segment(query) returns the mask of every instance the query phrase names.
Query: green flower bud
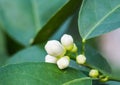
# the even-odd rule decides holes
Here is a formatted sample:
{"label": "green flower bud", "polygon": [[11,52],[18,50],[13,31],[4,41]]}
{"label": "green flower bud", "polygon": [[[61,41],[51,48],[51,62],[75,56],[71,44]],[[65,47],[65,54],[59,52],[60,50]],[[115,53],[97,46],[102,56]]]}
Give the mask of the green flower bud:
{"label": "green flower bud", "polygon": [[93,78],[97,78],[99,75],[99,71],[95,69],[93,69],[89,72],[89,76]]}
{"label": "green flower bud", "polygon": [[71,51],[72,52],[77,52],[78,49],[75,43]]}
{"label": "green flower bud", "polygon": [[100,80],[101,82],[105,82],[109,80],[109,78],[110,77],[106,76],[101,77],[100,75]]}

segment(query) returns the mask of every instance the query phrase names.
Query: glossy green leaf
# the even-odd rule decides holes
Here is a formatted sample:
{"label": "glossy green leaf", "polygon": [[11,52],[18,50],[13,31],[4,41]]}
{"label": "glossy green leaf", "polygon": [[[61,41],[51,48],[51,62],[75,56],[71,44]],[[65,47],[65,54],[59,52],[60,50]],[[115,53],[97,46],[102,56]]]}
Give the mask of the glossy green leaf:
{"label": "glossy green leaf", "polygon": [[80,35],[82,36],[83,40],[84,40],[96,37],[97,36],[98,36],[111,31],[116,29],[120,27],[120,16],[119,18],[120,14],[120,1],[118,0],[84,0],[80,11],[79,16],[78,22]]}
{"label": "glossy green leaf", "polygon": [[63,85],[92,85],[92,80],[90,78],[86,77],[83,78],[78,79],[74,79],[74,80],[64,83]]}
{"label": "glossy green leaf", "polygon": [[65,70],[59,70],[57,66],[53,64],[41,63],[24,63],[22,64],[16,64],[10,65],[0,68],[0,85],[60,85],[68,81],[78,78],[85,77],[85,75],[79,71],[69,68]]}
{"label": "glossy green leaf", "polygon": [[42,44],[43,45],[38,45],[27,48],[21,51],[20,51],[11,57],[6,63],[7,64],[14,64],[28,62],[44,62],[45,60],[44,61],[46,53],[44,49],[44,45]]}

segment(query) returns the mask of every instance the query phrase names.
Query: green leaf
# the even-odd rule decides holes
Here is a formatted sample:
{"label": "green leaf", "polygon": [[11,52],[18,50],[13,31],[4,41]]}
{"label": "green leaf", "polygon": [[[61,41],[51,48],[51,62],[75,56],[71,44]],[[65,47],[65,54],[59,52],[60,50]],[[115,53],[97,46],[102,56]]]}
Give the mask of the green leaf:
{"label": "green leaf", "polygon": [[[101,56],[99,52],[98,52],[90,46],[87,44],[85,47],[85,55],[87,59],[86,63],[89,68],[90,65],[90,69],[92,66],[92,68],[97,69],[102,73],[105,75],[111,75],[112,70],[110,66],[106,60],[102,55]],[[79,43],[77,43],[77,45],[80,49],[81,48],[81,44]],[[78,53],[81,54],[81,49],[80,50],[79,48]],[[73,57],[74,60],[76,60],[76,57]]]}
{"label": "green leaf", "polygon": [[[2,20],[3,20],[6,31],[14,38],[20,42],[25,45],[27,45],[31,43],[32,43],[33,40],[38,31],[42,29],[42,28],[49,20],[58,10],[59,9],[63,7],[68,1],[69,0],[53,0],[52,2],[48,0],[39,0],[41,1],[37,0],[11,0],[13,1],[5,0],[0,0],[0,4],[2,9]],[[48,3],[49,3],[49,5],[45,4]],[[50,10],[52,11],[49,11]]]}
{"label": "green leaf", "polygon": [[85,78],[75,79],[73,80],[65,83],[62,85],[92,85],[92,80],[88,77],[83,77]]}
{"label": "green leaf", "polygon": [[21,51],[20,51],[11,57],[6,63],[7,64],[14,64],[26,62],[44,62],[45,60],[44,61],[46,53],[44,49],[44,44],[41,45],[36,45],[25,49]]}
{"label": "green leaf", "polygon": [[60,10],[54,15],[55,16],[51,18],[48,22],[43,28],[40,32],[39,30],[39,32],[35,39],[34,44],[37,43],[42,42],[40,41],[44,41],[50,37],[50,35],[52,35],[58,28],[62,23],[64,23],[65,20],[71,15],[76,12],[76,9],[77,11],[80,6],[82,2],[82,0],[76,0],[78,1],[74,0],[69,0],[69,3],[68,3]]}
{"label": "green leaf", "polygon": [[[73,13],[74,13],[75,9],[77,9],[80,4],[81,0],[76,1],[74,0],[51,0],[53,1],[47,0],[10,0],[12,1],[6,0],[0,0],[1,14],[0,12],[1,18],[3,20],[1,20],[5,28],[5,29],[9,35],[17,41],[26,46],[29,45],[34,42],[37,43],[41,40],[49,37],[51,32],[49,31],[53,31],[58,28],[58,27],[67,17]],[[37,38],[34,40],[35,36]],[[50,4],[47,4],[48,3]],[[60,19],[61,18],[63,19]]]}
{"label": "green leaf", "polygon": [[3,65],[3,64],[7,58],[7,55],[5,43],[5,37],[3,32],[0,27],[0,66]]}
{"label": "green leaf", "polygon": [[85,75],[79,71],[69,68],[65,70],[59,70],[57,66],[53,64],[43,63],[25,63],[21,64],[15,64],[6,66],[1,68],[0,71],[0,85],[60,85],[71,80],[78,78],[85,77]]}
{"label": "green leaf", "polygon": [[120,16],[119,18],[120,14],[120,1],[118,0],[112,1],[114,0],[84,0],[84,1],[81,8],[79,15],[79,17],[78,22],[80,35],[82,36],[83,40],[84,40],[96,37],[97,36],[98,36],[111,31],[116,29],[120,27]]}
{"label": "green leaf", "polygon": [[97,69],[102,73],[104,73],[104,75],[112,74],[111,73],[111,68],[107,61],[106,60],[101,54],[100,56],[100,52],[99,54],[95,49],[94,50],[91,46],[87,45],[86,46],[85,54],[87,58],[87,63],[91,65],[90,66]]}
{"label": "green leaf", "polygon": [[105,84],[109,85],[120,85],[120,82],[114,81],[110,81]]}

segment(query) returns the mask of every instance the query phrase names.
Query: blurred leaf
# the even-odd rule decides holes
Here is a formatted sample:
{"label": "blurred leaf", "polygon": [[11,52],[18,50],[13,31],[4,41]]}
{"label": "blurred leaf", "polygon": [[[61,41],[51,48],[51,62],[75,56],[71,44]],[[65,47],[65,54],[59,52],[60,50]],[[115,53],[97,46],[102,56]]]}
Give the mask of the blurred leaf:
{"label": "blurred leaf", "polygon": [[28,62],[42,62],[46,61],[44,60],[46,53],[44,49],[44,45],[42,44],[43,45],[38,46],[40,45],[33,46],[25,49],[21,51],[20,51],[10,58],[6,63],[7,64],[14,64]]}
{"label": "blurred leaf", "polygon": [[107,82],[101,82],[98,80],[93,80],[92,83],[92,85],[109,85],[105,83]]}
{"label": "blurred leaf", "polygon": [[86,45],[86,49],[85,52],[87,59],[87,63],[91,65],[92,67],[100,70],[100,72],[101,72],[107,75],[107,74],[111,74],[111,68],[107,61],[105,61],[107,60],[103,58],[98,52],[88,45]]}
{"label": "blurred leaf", "polygon": [[[43,38],[48,38],[50,33],[52,33],[49,31],[53,31],[58,28],[59,25],[70,15],[79,7],[81,0],[76,1],[74,0],[51,0],[53,1],[45,0],[10,0],[12,1],[6,0],[0,0],[1,13],[0,13],[3,24],[7,32],[8,33],[16,40],[22,44],[24,45],[28,45],[34,42],[34,41],[35,36],[37,35],[36,40],[35,38],[35,42],[37,42]],[[50,4],[45,4],[48,3]],[[69,8],[70,10],[67,9]],[[60,19],[61,18],[63,19]]]}
{"label": "blurred leaf", "polygon": [[73,17],[72,16],[68,18],[59,28],[49,39],[52,40],[60,40],[61,36],[66,33],[69,29],[69,26],[71,22]]}
{"label": "blurred leaf", "polygon": [[105,84],[109,85],[120,85],[120,82],[114,81],[110,81]]}
{"label": "blurred leaf", "polygon": [[73,80],[65,83],[62,85],[92,85],[92,80],[88,77],[83,77],[85,78],[75,79]]}
{"label": "blurred leaf", "polygon": [[[88,68],[89,66],[93,68],[97,69],[102,73],[105,75],[111,75],[111,68],[107,61],[95,50],[90,46],[88,45],[86,45],[85,51],[85,55],[87,58],[87,64]],[[81,44],[79,43],[77,43],[77,45],[79,48],[78,52],[80,53],[78,54],[81,54],[81,50],[80,47],[81,49]],[[76,56],[75,56],[73,57],[71,58],[75,60],[76,60]]]}
{"label": "blurred leaf", "polygon": [[79,15],[78,26],[79,24],[79,30],[80,34],[84,40],[92,38],[103,34],[109,32],[118,28],[119,26],[120,28],[120,16],[119,18],[120,14],[120,0],[113,0],[115,1],[111,0],[84,0],[84,1],[81,8]]}
{"label": "blurred leaf", "polygon": [[63,21],[67,20],[65,19],[67,18],[74,13],[75,13],[76,9],[77,11],[80,6],[82,2],[82,0],[76,0],[78,1],[74,0],[69,0],[69,4],[68,2],[62,9],[57,12],[59,13],[56,13],[52,19],[48,22],[38,34],[35,39],[35,42],[33,43],[39,43],[37,42],[46,41],[44,40],[48,39],[48,37],[54,33],[57,28],[58,30],[58,28],[63,22]]}
{"label": "blurred leaf", "polygon": [[[61,6],[63,6],[69,1],[67,0],[55,0],[51,2],[52,1],[46,0],[39,0],[41,1],[37,0],[11,0],[13,1],[5,0],[0,0],[0,2],[2,9],[2,19],[4,23],[4,25],[8,33],[14,38],[23,44],[26,45],[30,44],[39,30],[43,29],[42,28],[48,21],[58,10],[59,9],[63,7]],[[47,4],[45,3],[49,3],[49,5]],[[49,11],[50,10],[52,11]]]}
{"label": "blurred leaf", "polygon": [[13,55],[17,52],[23,49],[24,48],[26,48],[24,46],[19,43],[18,44],[15,40],[14,42],[14,38],[13,40],[5,31],[6,41],[6,43],[7,51],[9,55],[9,56]]}
{"label": "blurred leaf", "polygon": [[0,30],[0,56],[4,56],[6,52],[5,43],[5,38],[1,29]]}
{"label": "blurred leaf", "polygon": [[15,64],[6,66],[1,68],[0,71],[0,85],[60,85],[71,80],[78,78],[85,77],[85,75],[79,71],[69,68],[65,70],[59,70],[57,66],[53,64],[41,63],[25,63],[21,64]]}
{"label": "blurred leaf", "polygon": [[7,58],[6,56],[7,56],[6,48],[5,44],[6,45],[4,34],[2,30],[1,29],[0,27],[0,66],[3,65],[3,64]]}

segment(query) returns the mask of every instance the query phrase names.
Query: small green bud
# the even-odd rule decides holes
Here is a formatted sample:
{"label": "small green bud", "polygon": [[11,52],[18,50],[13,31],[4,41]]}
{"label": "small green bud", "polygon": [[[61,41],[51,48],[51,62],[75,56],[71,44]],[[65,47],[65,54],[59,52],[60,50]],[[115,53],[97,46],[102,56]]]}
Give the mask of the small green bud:
{"label": "small green bud", "polygon": [[100,81],[103,82],[104,82],[108,81],[109,77],[107,76],[103,77],[100,77]]}
{"label": "small green bud", "polygon": [[76,44],[74,44],[73,49],[72,48],[71,52],[77,52],[78,48],[77,48]]}
{"label": "small green bud", "polygon": [[85,56],[81,54],[82,55],[78,55],[76,58],[77,63],[80,64],[84,64],[86,61],[86,57]]}
{"label": "small green bud", "polygon": [[99,71],[95,69],[93,69],[89,72],[89,76],[93,78],[97,78],[99,75]]}

